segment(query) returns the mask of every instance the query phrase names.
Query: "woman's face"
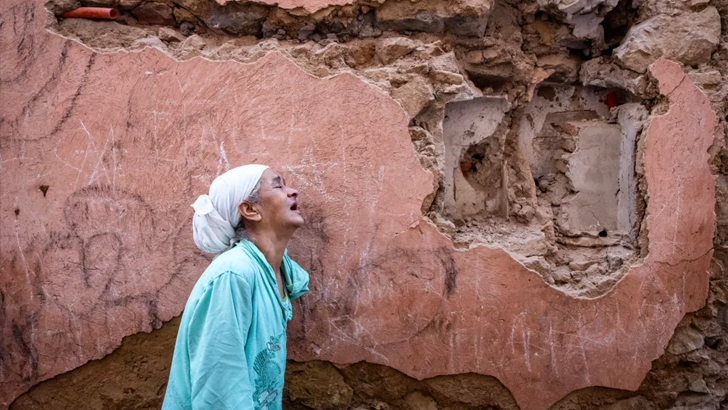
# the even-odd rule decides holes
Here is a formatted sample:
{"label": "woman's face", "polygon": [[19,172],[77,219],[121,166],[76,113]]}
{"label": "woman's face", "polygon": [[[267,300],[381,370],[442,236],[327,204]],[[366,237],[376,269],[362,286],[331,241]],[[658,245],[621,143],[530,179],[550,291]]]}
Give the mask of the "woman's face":
{"label": "woman's face", "polygon": [[260,180],[259,201],[256,207],[261,215],[261,227],[265,226],[281,232],[296,229],[303,225],[304,221],[300,211],[298,200],[298,191],[286,185],[285,179],[271,169],[266,169],[262,175]]}

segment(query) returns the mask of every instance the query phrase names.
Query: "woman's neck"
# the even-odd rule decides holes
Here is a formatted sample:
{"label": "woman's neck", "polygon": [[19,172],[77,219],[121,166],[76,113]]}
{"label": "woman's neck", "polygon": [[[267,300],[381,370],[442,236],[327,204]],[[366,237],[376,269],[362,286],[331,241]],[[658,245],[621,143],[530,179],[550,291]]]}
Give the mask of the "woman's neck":
{"label": "woman's neck", "polygon": [[280,268],[285,251],[290,237],[283,237],[273,234],[266,234],[262,232],[248,232],[248,238],[258,249],[264,256],[267,261],[276,273],[280,273]]}

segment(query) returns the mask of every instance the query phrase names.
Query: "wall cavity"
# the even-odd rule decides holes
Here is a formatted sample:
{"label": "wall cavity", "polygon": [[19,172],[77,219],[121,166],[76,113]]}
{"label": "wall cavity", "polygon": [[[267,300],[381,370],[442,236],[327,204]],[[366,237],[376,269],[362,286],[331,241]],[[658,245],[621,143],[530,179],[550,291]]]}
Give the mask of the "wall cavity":
{"label": "wall cavity", "polygon": [[[445,175],[441,215],[451,222],[449,230],[456,241],[467,246],[482,244],[504,247],[528,267],[540,273],[548,283],[578,297],[594,297],[609,291],[640,254],[637,238],[641,217],[637,211],[638,193],[636,189],[636,148],[648,110],[640,102],[626,103],[610,111],[607,105],[607,98],[616,98],[617,90],[548,84],[536,88],[534,98],[519,110],[512,110],[506,99],[487,97],[447,104],[443,126],[445,153]],[[623,92],[620,98],[635,99]]]}

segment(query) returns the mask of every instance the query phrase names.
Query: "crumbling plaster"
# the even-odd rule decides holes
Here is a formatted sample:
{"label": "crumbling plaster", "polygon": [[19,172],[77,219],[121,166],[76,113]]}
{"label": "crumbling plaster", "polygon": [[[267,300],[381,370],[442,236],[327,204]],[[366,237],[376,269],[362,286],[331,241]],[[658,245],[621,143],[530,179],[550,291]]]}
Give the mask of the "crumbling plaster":
{"label": "crumbling plaster", "polygon": [[[496,244],[457,251],[447,236],[448,224],[430,212],[442,202],[443,163],[448,163],[442,125],[447,102],[481,97],[484,92],[515,106],[527,105],[537,84],[553,74],[574,77],[574,67],[552,64],[539,68],[523,52],[513,66],[490,59],[482,49],[478,57],[424,34],[412,39],[385,36],[374,44],[360,38],[343,44],[283,44],[246,38],[229,42],[192,35],[176,45],[143,28],[102,23],[92,30],[83,22],[67,20],[51,29],[93,47],[93,51],[47,32],[43,5],[10,2],[1,6],[2,15],[15,18],[1,27],[3,39],[3,79],[2,164],[2,219],[14,228],[2,232],[4,349],[2,376],[4,404],[34,384],[111,352],[125,335],[152,329],[179,313],[185,296],[207,259],[193,249],[183,225],[189,200],[227,166],[251,160],[281,166],[308,199],[308,225],[292,246],[292,253],[314,276],[313,291],[300,306],[290,332],[292,357],[297,360],[328,360],[342,365],[363,360],[393,367],[417,378],[469,372],[496,376],[511,392],[522,409],[545,409],[571,391],[593,385],[635,390],[685,314],[701,307],[706,299],[714,220],[714,193],[707,149],[714,143],[715,116],[706,97],[676,64],[661,59],[651,70],[665,99],[665,114],[653,118],[641,140],[646,202],[642,233],[647,238],[641,259],[595,298],[576,298],[556,289]],[[611,71],[595,70],[589,85],[619,87],[640,96],[657,96],[644,79],[610,66]],[[248,62],[174,61],[149,45],[183,61],[201,55],[210,59]],[[480,18],[508,14],[489,5]],[[429,28],[436,34],[448,31],[436,24]],[[453,16],[434,11],[445,22]],[[685,213],[685,197],[694,202]],[[522,174],[510,181],[528,181]],[[507,41],[494,48],[510,49]],[[386,93],[398,99],[402,109]]]}

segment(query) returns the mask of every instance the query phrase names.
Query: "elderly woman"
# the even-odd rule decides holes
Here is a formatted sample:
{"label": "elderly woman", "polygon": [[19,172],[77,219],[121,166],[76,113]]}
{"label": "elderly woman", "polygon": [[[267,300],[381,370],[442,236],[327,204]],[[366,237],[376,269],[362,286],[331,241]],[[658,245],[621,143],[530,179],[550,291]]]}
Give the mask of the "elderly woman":
{"label": "elderly woman", "polygon": [[298,207],[298,191],[287,186],[284,179],[265,165],[246,165],[228,171],[214,180],[207,195],[200,196],[194,204],[193,231],[194,241],[202,251],[218,254],[196,283],[185,307],[176,343],[163,410],[190,409],[280,409],[286,359],[286,326],[292,315],[291,301],[308,292],[308,274],[287,256],[286,247],[291,236],[304,222]]}

